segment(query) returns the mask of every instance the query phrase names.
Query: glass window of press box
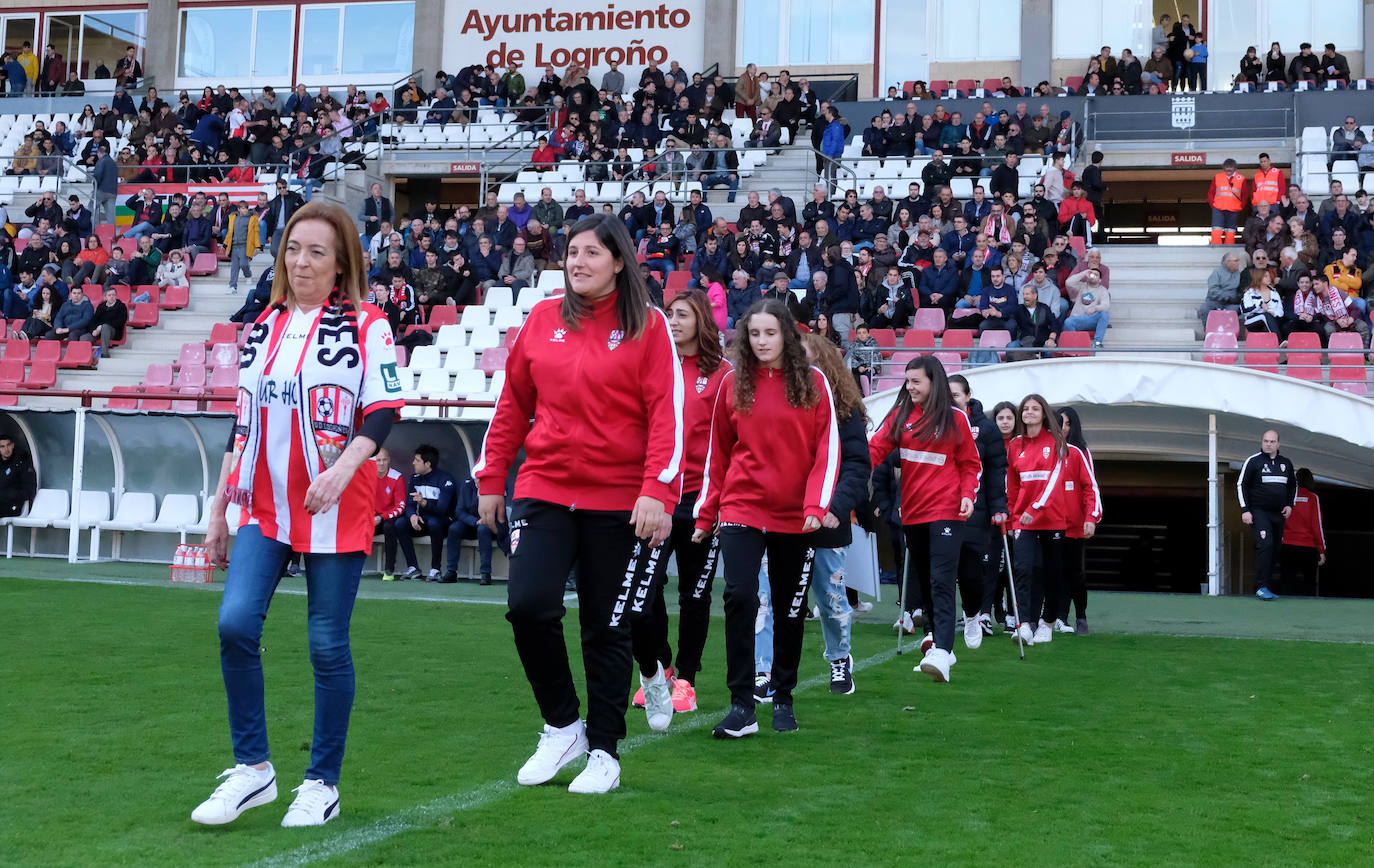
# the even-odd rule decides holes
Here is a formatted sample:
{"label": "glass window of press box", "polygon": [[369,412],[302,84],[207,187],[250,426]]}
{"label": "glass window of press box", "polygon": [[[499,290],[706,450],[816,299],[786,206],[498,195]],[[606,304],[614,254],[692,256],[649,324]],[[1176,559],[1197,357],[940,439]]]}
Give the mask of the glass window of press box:
{"label": "glass window of press box", "polygon": [[[102,65],[113,75],[116,62],[124,56],[128,46],[135,46],[140,63],[145,62],[144,51],[146,40],[146,11],[113,11],[76,14],[58,14],[46,16],[47,36],[43,44],[51,43],[67,64],[69,77],[73,72],[81,80],[89,82],[93,79],[95,70]],[[23,38],[31,38],[31,26]]]}

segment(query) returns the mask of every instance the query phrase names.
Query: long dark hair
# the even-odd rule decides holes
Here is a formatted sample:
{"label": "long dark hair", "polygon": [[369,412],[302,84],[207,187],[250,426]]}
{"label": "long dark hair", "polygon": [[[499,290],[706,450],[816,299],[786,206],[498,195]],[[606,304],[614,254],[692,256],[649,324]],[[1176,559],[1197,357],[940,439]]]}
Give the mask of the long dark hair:
{"label": "long dark hair", "polygon": [[996,425],[996,418],[1003,410],[1007,410],[1011,412],[1013,416],[1013,427],[1011,437],[1016,436],[1016,429],[1019,423],[1019,418],[1016,405],[1008,401],[999,401],[992,409],[991,413],[988,414],[988,418]]}
{"label": "long dark hair", "polygon": [[1065,406],[1057,410],[1056,422],[1060,416],[1066,418],[1068,422],[1068,429],[1064,436],[1067,443],[1082,450],[1086,456],[1089,451],[1083,433],[1079,415],[1073,407]]}
{"label": "long dark hair", "polygon": [[[903,372],[921,369],[931,384],[930,395],[922,411],[922,415],[912,432],[914,437],[919,440],[938,442],[954,431],[954,411],[946,372],[941,361],[932,355],[923,355],[909,360]],[[904,385],[898,392],[897,402],[889,414],[890,421],[889,434],[894,445],[899,444],[903,430],[916,405]]]}
{"label": "long dark hair", "polygon": [[1042,428],[1050,433],[1055,442],[1056,455],[1062,458],[1067,452],[1066,442],[1056,414],[1046,400],[1039,394],[1033,393],[1024,397],[1017,408],[1015,436],[1026,436],[1026,428],[1022,418],[1023,411],[1029,403],[1034,402],[1040,406],[1042,414]]}
{"label": "long dark hair", "polygon": [[[606,247],[622,266],[616,277],[616,311],[618,320],[626,338],[632,340],[641,337],[648,323],[650,298],[644,279],[636,262],[635,249],[624,223],[614,216],[602,213],[589,215],[578,220],[567,235],[568,246],[576,236],[585,232],[592,232],[600,244]],[[570,279],[562,301],[561,315],[569,329],[578,330],[581,319],[590,314],[591,304],[572,290]]]}
{"label": "long dark hair", "polygon": [[842,423],[857,413],[868,427],[868,418],[862,394],[855,379],[845,364],[841,353],[837,347],[822,336],[813,333],[801,336],[802,343],[813,365],[824,374],[831,388],[834,411],[837,421]]}
{"label": "long dark hair", "polygon": [[708,298],[702,290],[697,288],[689,288],[679,291],[668,304],[669,308],[680,302],[688,305],[696,321],[696,349],[693,355],[697,356],[697,368],[703,374],[709,376],[719,368],[723,360],[719,329],[715,321]]}
{"label": "long dark hair", "polygon": [[819,393],[793,317],[782,302],[772,299],[755,302],[740,320],[730,350],[736,370],[733,392],[735,407],[738,412],[747,413],[751,411],[754,403],[754,381],[760,366],[749,339],[749,328],[752,318],[761,314],[771,315],[777,319],[783,340],[781,373],[784,379],[785,393],[789,405],[795,408],[813,408],[819,400]]}

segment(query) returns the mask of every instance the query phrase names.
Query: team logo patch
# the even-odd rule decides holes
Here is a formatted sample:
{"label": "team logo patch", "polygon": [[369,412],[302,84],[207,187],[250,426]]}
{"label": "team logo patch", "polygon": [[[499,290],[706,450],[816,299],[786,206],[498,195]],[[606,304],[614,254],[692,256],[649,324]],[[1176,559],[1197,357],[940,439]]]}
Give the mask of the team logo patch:
{"label": "team logo patch", "polygon": [[308,396],[311,424],[319,453],[326,468],[332,467],[342,453],[351,435],[355,408],[355,397],[352,392],[337,386],[318,386],[311,389]]}
{"label": "team logo patch", "polygon": [[556,328],[553,332],[549,342],[554,343],[565,343],[565,339],[567,330],[564,328]]}
{"label": "team logo patch", "polygon": [[952,531],[949,526],[945,526],[942,530],[941,536],[948,537],[952,535]]}
{"label": "team logo patch", "polygon": [[397,371],[397,364],[394,362],[389,362],[381,365],[380,369],[382,374],[385,391],[389,393],[399,393],[401,388]]}
{"label": "team logo patch", "polygon": [[624,330],[616,329],[610,332],[607,343],[608,350],[613,351],[620,345],[624,338]]}
{"label": "team logo patch", "polygon": [[511,530],[509,543],[512,555],[514,554],[518,548],[521,532],[520,528],[516,527]]}
{"label": "team logo patch", "polygon": [[1051,451],[1050,447],[1046,446],[1042,448],[1042,457],[1047,460],[1050,456]]}
{"label": "team logo patch", "polygon": [[699,376],[696,381],[695,388],[697,394],[702,394],[709,382],[707,376]]}
{"label": "team logo patch", "polygon": [[1262,540],[1267,538],[1267,531],[1262,529],[1259,534]]}

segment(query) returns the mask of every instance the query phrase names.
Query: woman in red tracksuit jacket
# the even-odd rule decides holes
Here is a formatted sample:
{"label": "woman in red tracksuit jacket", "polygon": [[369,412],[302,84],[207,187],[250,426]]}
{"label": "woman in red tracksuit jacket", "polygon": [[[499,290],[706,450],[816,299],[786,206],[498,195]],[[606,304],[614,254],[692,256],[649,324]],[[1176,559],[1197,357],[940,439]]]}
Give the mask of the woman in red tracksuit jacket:
{"label": "woman in red tracksuit jacket", "polygon": [[[479,484],[479,518],[498,534],[507,476],[522,445],[527,455],[515,482],[507,618],[512,624],[516,646],[546,725],[537,750],[516,776],[521,785],[542,784],[585,752],[588,765],[569,786],[571,792],[600,793],[618,787],[621,773],[615,747],[624,734],[632,664],[630,616],[648,600],[650,580],[632,571],[638,550],[661,543],[672,528],[669,513],[679,502],[683,446],[681,373],[666,319],[650,302],[627,231],[613,216],[593,215],[576,222],[568,236],[565,261],[568,292],[535,304],[509,352],[506,382],[473,474]],[[564,581],[576,564],[582,651],[587,681],[588,711],[584,727],[562,630]]]}
{"label": "woman in red tracksuit jacket", "polygon": [[838,519],[828,511],[836,484],[840,462],[839,437],[829,385],[821,371],[809,365],[794,320],[782,301],[770,300],[755,303],[741,319],[733,346],[734,368],[724,376],[715,404],[705,481],[696,506],[696,541],[702,542],[716,527],[724,560],[727,676],[733,706],[712,733],[718,738],[738,738],[757,732],[754,691],[754,625],[758,610],[759,569],[766,549],[774,617],[773,728],[780,732],[798,729],[792,703],[800,659],[809,577],[804,567],[813,532],[822,526],[838,528]]}
{"label": "woman in red tracksuit jacket", "polygon": [[[1052,641],[1052,628],[1041,616],[1042,610],[1052,616],[1058,606],[1057,596],[1063,582],[1063,543],[1068,523],[1068,509],[1064,483],[1069,457],[1069,449],[1055,415],[1043,397],[1034,394],[1024,397],[1018,409],[1018,433],[1008,445],[1007,495],[1013,536],[1013,565],[1016,598],[1024,607],[1018,629],[1021,640],[1027,644]],[[1038,619],[1039,626],[1032,631],[1033,619]]]}
{"label": "woman in red tracksuit jacket", "polygon": [[[632,620],[634,654],[640,668],[641,688],[633,704],[645,708],[651,730],[666,730],[674,713],[696,711],[695,682],[709,628],[712,586],[718,561],[717,536],[699,543],[691,540],[696,526],[692,512],[702,485],[704,465],[709,448],[712,412],[722,382],[731,365],[723,358],[718,330],[707,295],[698,288],[680,291],[667,306],[667,319],[680,360],[684,389],[683,420],[685,449],[681,476],[683,493],[672,515],[672,534],[658,549],[644,549],[644,569],[654,575],[653,599],[643,617]],[[669,557],[675,555],[678,571],[679,628],[676,670],[668,637],[668,621],[664,592]]]}
{"label": "woman in red tracksuit jacket", "polygon": [[[955,583],[965,521],[972,514],[981,480],[982,466],[968,417],[953,404],[947,377],[941,362],[929,354],[910,360],[905,367],[905,386],[896,403],[870,441],[870,460],[876,467],[895,449],[899,450],[901,477],[901,516],[908,552],[903,600],[929,599],[933,627],[932,644],[922,643],[925,656],[918,668],[937,682],[947,682],[955,659],[952,653],[955,629]],[[896,628],[909,633],[914,631],[912,611],[903,611]],[[922,595],[917,596],[917,581]]]}
{"label": "woman in red tracksuit jacket", "polygon": [[[1066,593],[1061,593],[1053,627],[1055,631],[1087,636],[1089,632],[1086,616],[1087,592],[1084,557],[1086,540],[1093,536],[1102,516],[1101,498],[1091,455],[1084,438],[1078,413],[1071,406],[1058,410],[1058,417],[1073,460],[1064,482],[1064,493],[1068,499],[1068,517],[1064,550],[1064,569]],[[1072,628],[1067,625],[1071,600],[1076,610],[1076,621]]]}

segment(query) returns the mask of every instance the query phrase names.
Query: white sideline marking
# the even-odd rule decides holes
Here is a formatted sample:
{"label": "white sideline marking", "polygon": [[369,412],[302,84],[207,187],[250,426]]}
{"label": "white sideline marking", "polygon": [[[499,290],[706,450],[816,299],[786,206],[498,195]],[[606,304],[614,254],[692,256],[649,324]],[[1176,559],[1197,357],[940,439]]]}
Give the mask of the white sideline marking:
{"label": "white sideline marking", "polygon": [[[521,788],[511,779],[487,782],[471,790],[441,797],[425,804],[404,810],[328,839],[309,844],[252,863],[246,868],[292,868],[333,859],[362,848],[379,843],[404,832],[421,827],[442,816],[482,807],[512,794]],[[644,733],[622,741],[618,750],[622,755],[674,735],[694,731],[713,724],[724,714],[722,710],[716,714],[700,711],[665,734]],[[854,672],[889,661],[897,655],[894,648],[855,663]],[[799,683],[794,692],[802,692],[830,682],[828,673],[809,678]]]}
{"label": "white sideline marking", "polygon": [[[359,590],[358,599],[382,601],[395,600],[399,601],[453,603],[506,606],[508,601],[501,599],[494,599],[415,595],[384,594],[366,590]],[[174,587],[169,583],[163,583],[107,578],[81,577],[12,577],[21,580],[71,583],[83,583],[163,589]],[[181,586],[199,590],[223,590],[223,581],[212,583],[185,583]],[[305,589],[291,589],[279,587],[275,593],[298,596],[307,596]]]}

